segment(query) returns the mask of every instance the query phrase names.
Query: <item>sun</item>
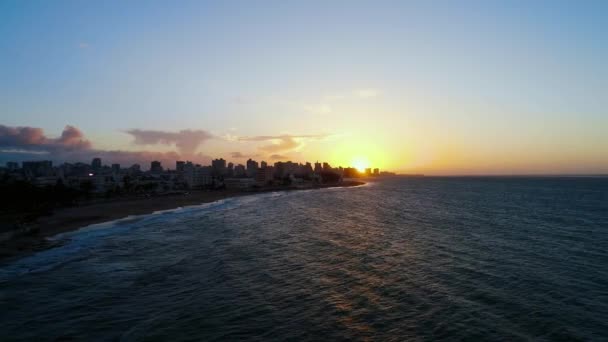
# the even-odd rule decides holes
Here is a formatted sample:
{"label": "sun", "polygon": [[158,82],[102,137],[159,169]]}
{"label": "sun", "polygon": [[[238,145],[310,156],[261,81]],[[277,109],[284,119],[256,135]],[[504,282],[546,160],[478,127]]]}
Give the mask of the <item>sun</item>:
{"label": "sun", "polygon": [[364,157],[354,157],[351,163],[353,167],[354,167],[360,172],[365,172],[365,169],[369,167],[370,163],[368,159]]}

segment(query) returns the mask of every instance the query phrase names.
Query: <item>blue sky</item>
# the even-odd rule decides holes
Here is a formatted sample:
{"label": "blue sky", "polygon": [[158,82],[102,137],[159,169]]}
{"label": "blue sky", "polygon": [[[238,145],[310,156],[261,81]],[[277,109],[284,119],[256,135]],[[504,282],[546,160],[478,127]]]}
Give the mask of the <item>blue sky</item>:
{"label": "blue sky", "polygon": [[66,124],[77,126],[98,149],[167,151],[175,148],[169,145],[138,146],[126,131],[132,129],[171,131],[190,129],[209,131],[215,138],[201,144],[199,152],[211,157],[237,151],[268,158],[260,147],[268,143],[281,145],[282,139],[246,141],[238,137],[324,135],[324,139],[296,138],[298,144],[280,151],[281,155],[300,161],[320,158],[343,164],[362,156],[375,165],[398,170],[419,170],[429,173],[499,173],[608,172],[607,152],[608,58],[608,2],[513,1],[345,1],[325,2],[303,1],[217,2],[115,1],[93,2],[71,1],[5,1],[0,4],[0,125],[41,127],[48,136],[58,136]]}

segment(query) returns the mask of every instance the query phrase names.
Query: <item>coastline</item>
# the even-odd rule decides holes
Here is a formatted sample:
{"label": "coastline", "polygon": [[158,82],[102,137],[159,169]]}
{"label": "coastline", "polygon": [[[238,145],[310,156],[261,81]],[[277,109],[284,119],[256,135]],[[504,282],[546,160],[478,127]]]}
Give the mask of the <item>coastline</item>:
{"label": "coastline", "polygon": [[52,215],[41,217],[33,224],[27,227],[29,232],[18,235],[0,243],[0,264],[9,259],[22,257],[43,250],[59,246],[63,242],[50,240],[47,238],[63,233],[76,230],[91,225],[121,219],[133,215],[146,215],[157,211],[168,210],[191,205],[195,205],[213,202],[223,199],[241,196],[254,195],[260,193],[279,191],[291,191],[343,187],[360,186],[367,183],[359,181],[346,181],[336,184],[326,184],[308,188],[286,187],[278,187],[262,188],[254,191],[232,190],[204,191],[191,191],[186,195],[180,194],[142,198],[114,199],[87,203],[81,206],[56,209]]}

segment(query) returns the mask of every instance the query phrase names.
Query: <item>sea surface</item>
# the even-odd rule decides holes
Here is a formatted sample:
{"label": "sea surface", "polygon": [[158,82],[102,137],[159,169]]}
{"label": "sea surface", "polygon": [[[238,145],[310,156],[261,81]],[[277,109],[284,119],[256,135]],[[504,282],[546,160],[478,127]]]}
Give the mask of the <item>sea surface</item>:
{"label": "sea surface", "polygon": [[174,341],[281,340],[304,341],[355,340],[395,341],[410,340],[608,340],[608,178],[438,178],[425,177],[375,180],[362,187],[258,194],[96,225],[56,237],[65,245],[0,265],[0,341],[87,340],[161,340]]}

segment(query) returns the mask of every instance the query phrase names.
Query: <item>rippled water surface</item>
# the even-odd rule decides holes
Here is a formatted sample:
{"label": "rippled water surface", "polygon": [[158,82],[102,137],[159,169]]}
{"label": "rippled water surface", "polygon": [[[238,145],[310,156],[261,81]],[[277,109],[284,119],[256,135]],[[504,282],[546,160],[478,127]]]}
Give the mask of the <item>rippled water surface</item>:
{"label": "rippled water surface", "polygon": [[383,341],[412,339],[491,340],[562,339],[607,340],[608,332],[608,178],[413,178],[380,180],[364,187],[261,194],[93,226],[58,237],[67,240],[66,245],[0,266],[0,339],[32,341],[62,339],[107,340],[322,340],[365,339]]}

